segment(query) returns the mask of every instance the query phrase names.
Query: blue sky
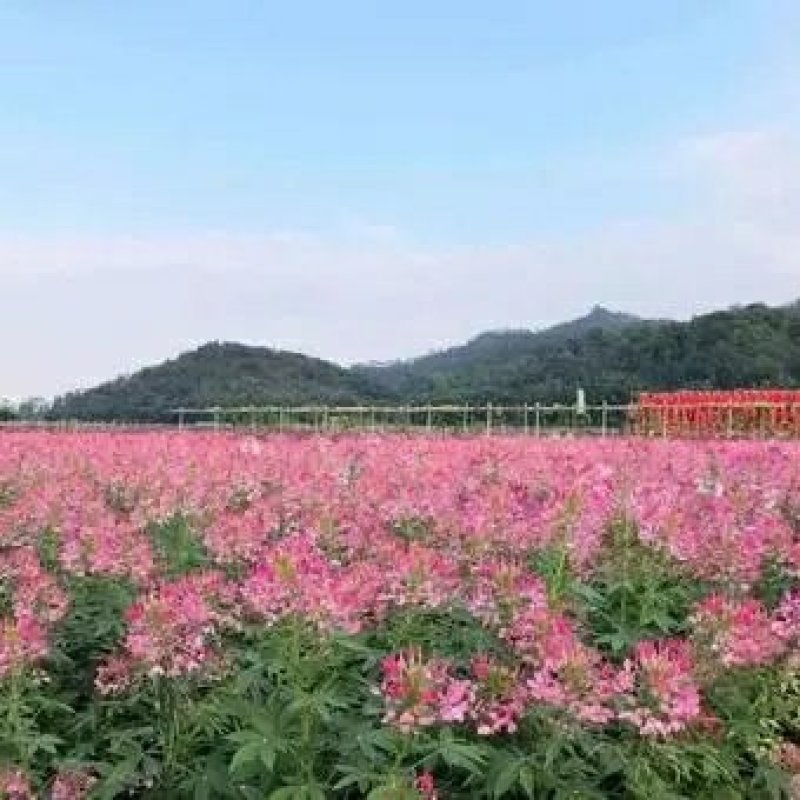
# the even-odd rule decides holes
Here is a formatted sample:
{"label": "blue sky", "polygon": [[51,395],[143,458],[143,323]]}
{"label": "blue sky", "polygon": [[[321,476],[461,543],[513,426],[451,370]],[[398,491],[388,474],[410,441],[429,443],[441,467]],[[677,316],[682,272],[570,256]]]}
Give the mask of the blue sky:
{"label": "blue sky", "polygon": [[[685,316],[715,306],[760,299],[776,303],[800,294],[800,247],[791,221],[800,205],[798,142],[800,5],[790,0],[546,2],[305,2],[4,0],[0,16],[0,335],[21,337],[29,347],[0,389],[0,396],[53,392],[93,382],[212,338],[232,338],[299,349],[345,362],[407,355],[464,338],[486,327],[541,326],[601,302],[646,314]],[[63,351],[53,358],[53,330]]]}

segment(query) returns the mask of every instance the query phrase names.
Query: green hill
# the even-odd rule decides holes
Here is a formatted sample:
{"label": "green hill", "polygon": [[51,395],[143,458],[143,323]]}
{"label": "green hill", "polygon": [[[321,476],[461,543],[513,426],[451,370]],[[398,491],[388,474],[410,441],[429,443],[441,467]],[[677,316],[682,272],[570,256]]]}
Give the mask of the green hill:
{"label": "green hill", "polygon": [[[465,344],[413,359],[386,364],[357,366],[353,369],[391,394],[427,401],[437,399],[464,400],[526,399],[525,377],[522,386],[518,385],[523,376],[510,373],[523,368],[525,376],[540,378],[529,373],[530,355],[553,349],[566,342],[578,340],[598,332],[610,333],[638,325],[658,324],[627,314],[613,312],[596,305],[590,313],[577,319],[538,331],[525,330],[491,331],[478,335]],[[508,396],[509,383],[514,386]],[[574,387],[567,392],[574,395]]]}
{"label": "green hill", "polygon": [[800,386],[800,303],[787,306],[774,308],[758,304],[702,315],[685,322],[643,320],[598,309],[584,318],[537,333],[522,331],[484,334],[462,346],[410,361],[376,367],[359,367],[362,374],[387,390],[419,402],[517,402],[534,400],[557,402],[570,401],[579,385],[593,398],[625,403],[634,392],[649,389],[697,388],[752,386]]}
{"label": "green hill", "polygon": [[150,420],[171,419],[168,411],[179,407],[200,408],[215,406],[244,406],[254,404],[292,405],[309,403],[330,404],[348,404],[379,400],[381,395],[364,377],[330,362],[295,353],[231,343],[214,343],[207,344],[156,366],[149,367],[85,391],[71,393],[56,399],[50,415],[59,418],[84,419],[131,419]]}
{"label": "green hill", "polygon": [[167,419],[166,411],[178,407],[320,404],[440,403],[571,402],[578,386],[585,388],[590,399],[624,403],[637,391],[649,389],[702,388],[752,386],[800,386],[800,302],[778,308],[757,304],[698,316],[687,322],[648,320],[596,308],[582,318],[537,332],[522,330],[487,332],[463,345],[409,360],[380,365],[359,365],[350,369],[299,354],[237,344],[211,343],[171,360],[85,391],[71,393],[54,401],[52,417],[84,419]]}

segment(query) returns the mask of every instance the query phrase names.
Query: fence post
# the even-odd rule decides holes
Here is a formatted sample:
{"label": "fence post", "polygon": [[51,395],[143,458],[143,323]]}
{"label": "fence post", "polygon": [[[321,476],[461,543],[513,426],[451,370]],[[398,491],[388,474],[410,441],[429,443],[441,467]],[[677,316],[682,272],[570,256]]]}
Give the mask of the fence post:
{"label": "fence post", "polygon": [[278,425],[279,433],[282,433],[284,428],[284,409],[282,405],[278,411]]}
{"label": "fence post", "polygon": [[608,414],[608,410],[607,401],[603,399],[602,404],[602,413],[601,428],[602,436],[604,439],[607,435]]}
{"label": "fence post", "polygon": [[432,408],[430,402],[427,406],[426,427],[427,433],[431,434],[432,428]]}
{"label": "fence post", "polygon": [[487,402],[486,407],[486,434],[491,436],[492,422],[492,404]]}
{"label": "fence post", "polygon": [[529,433],[529,409],[527,401],[523,408],[523,418],[524,434],[527,436]]}
{"label": "fence post", "polygon": [[538,439],[541,435],[541,406],[540,402],[536,402],[535,407],[535,435]]}

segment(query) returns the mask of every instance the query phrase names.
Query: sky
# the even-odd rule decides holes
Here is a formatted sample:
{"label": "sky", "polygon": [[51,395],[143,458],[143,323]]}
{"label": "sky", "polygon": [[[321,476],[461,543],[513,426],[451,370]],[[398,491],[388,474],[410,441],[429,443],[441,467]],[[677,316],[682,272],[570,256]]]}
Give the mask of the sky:
{"label": "sky", "polygon": [[337,0],[136,0],[1,0],[0,22],[0,397],[53,396],[155,363],[209,340],[242,341],[304,352],[346,364],[416,355],[464,340],[488,328],[537,328],[580,315],[596,304],[647,316],[680,318],[743,302],[784,303],[800,296],[800,8],[796,0],[563,0],[556,2],[500,0]]}

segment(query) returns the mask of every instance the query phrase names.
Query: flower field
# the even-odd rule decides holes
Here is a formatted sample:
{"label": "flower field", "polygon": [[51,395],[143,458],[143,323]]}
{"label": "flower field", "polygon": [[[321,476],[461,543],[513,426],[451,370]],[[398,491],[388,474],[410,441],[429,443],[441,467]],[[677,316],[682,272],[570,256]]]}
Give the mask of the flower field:
{"label": "flower field", "polygon": [[800,772],[800,442],[547,441],[526,439],[377,436],[251,438],[223,433],[0,433],[0,797],[13,798],[375,798],[787,798],[793,773]]}

